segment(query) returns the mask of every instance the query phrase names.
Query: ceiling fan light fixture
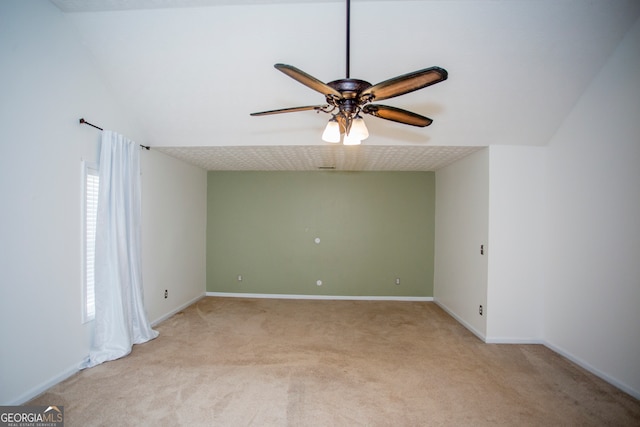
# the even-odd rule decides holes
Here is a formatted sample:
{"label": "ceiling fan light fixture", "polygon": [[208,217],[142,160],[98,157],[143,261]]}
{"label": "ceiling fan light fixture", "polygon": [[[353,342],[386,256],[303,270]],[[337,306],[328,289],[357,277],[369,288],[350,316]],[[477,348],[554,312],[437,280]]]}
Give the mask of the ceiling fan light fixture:
{"label": "ceiling fan light fixture", "polygon": [[322,135],[322,140],[326,142],[335,143],[339,143],[341,136],[340,130],[340,126],[338,122],[335,117],[332,117],[327,124],[324,131]]}
{"label": "ceiling fan light fixture", "polygon": [[360,141],[367,139],[369,135],[369,133],[364,120],[358,113],[352,122],[351,128],[349,134],[354,137],[357,137]]}
{"label": "ceiling fan light fixture", "polygon": [[346,0],[347,11],[346,18],[346,77],[326,83],[293,66],[281,63],[273,65],[276,69],[309,88],[324,95],[326,103],[322,105],[313,105],[265,111],[249,114],[253,116],[259,116],[311,110],[333,114],[322,135],[322,140],[332,143],[339,143],[343,132],[344,134],[343,145],[358,145],[370,135],[360,113],[403,124],[419,127],[429,126],[432,122],[430,118],[399,108],[370,102],[392,98],[419,90],[448,79],[448,71],[436,66],[396,76],[373,85],[364,80],[350,78],[350,0]]}

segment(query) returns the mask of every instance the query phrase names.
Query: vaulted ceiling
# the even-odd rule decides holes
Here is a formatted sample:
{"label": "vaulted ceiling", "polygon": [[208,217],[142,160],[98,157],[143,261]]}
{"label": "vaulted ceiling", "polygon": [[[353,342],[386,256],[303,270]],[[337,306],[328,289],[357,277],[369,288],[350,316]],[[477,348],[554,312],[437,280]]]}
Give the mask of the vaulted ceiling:
{"label": "vaulted ceiling", "polygon": [[345,1],[323,0],[268,1],[264,0],[52,0],[63,12],[91,54],[116,97],[146,136],[144,143],[209,169],[312,169],[332,163],[339,170],[434,170],[481,147],[495,144],[546,145],[614,49],[640,14],[640,3],[636,0],[451,0],[376,1],[352,0],[351,10],[351,77],[376,83],[401,74],[432,66],[445,67],[450,79],[436,85],[383,102],[433,118],[433,125],[421,129],[369,116],[365,117],[371,136],[353,151],[347,147],[329,148],[320,138],[329,116],[311,111],[250,118],[251,112],[324,103],[324,97],[273,68],[274,63],[292,64],[324,82],[345,78],[346,56]]}

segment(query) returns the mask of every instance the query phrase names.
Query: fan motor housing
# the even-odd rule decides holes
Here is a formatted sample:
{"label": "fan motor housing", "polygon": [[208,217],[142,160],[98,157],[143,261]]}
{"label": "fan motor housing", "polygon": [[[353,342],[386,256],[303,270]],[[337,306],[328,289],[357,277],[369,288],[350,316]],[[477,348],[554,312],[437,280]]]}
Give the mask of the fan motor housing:
{"label": "fan motor housing", "polygon": [[340,92],[343,98],[337,99],[331,96],[327,96],[327,102],[332,105],[339,107],[340,111],[352,114],[356,114],[359,108],[361,101],[359,95],[362,91],[370,87],[370,83],[366,81],[355,79],[342,79],[327,83],[327,85]]}
{"label": "fan motor housing", "polygon": [[372,86],[369,82],[361,80],[355,79],[340,79],[327,83],[327,85],[338,91],[342,93],[345,98],[350,97],[354,97],[361,92],[366,89]]}

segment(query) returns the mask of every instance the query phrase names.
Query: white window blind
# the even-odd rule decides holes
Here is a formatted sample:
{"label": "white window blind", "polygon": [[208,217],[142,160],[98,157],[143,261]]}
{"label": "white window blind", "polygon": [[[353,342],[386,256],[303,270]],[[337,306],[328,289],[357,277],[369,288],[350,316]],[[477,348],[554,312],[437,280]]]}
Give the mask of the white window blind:
{"label": "white window blind", "polygon": [[95,315],[95,294],[94,290],[95,278],[94,270],[95,260],[95,243],[99,182],[98,170],[96,166],[85,162],[83,167],[84,171],[83,220],[83,242],[84,250],[83,263],[84,267],[83,282],[83,321],[89,321],[94,319]]}

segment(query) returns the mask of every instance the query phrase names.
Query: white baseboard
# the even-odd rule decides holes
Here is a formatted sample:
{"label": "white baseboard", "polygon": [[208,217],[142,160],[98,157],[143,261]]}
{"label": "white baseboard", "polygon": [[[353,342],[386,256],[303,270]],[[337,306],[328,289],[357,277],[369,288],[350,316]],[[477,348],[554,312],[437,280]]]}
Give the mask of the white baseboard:
{"label": "white baseboard", "polygon": [[[2,405],[13,406],[21,405],[38,396],[57,384],[69,378],[80,371],[80,367],[84,360],[81,360],[76,364],[68,368],[46,381],[29,390],[13,400],[8,402],[2,403]],[[153,327],[194,303],[206,295],[202,294],[157,319],[150,324]]]}
{"label": "white baseboard", "polygon": [[437,298],[434,302],[447,313],[466,328],[484,342],[486,342],[486,338],[484,334],[479,331],[459,316],[448,307],[439,300]]}
{"label": "white baseboard", "polygon": [[443,303],[439,300],[435,299],[435,303],[446,312],[471,332],[484,342],[488,344],[545,344],[542,340],[536,338],[492,337],[487,336],[479,331],[459,316]]}
{"label": "white baseboard", "polygon": [[55,376],[31,389],[13,400],[8,402],[2,403],[2,405],[11,406],[17,406],[22,405],[43,393],[55,385],[69,378],[78,372],[79,372],[82,361],[81,361],[76,364],[64,370]]}
{"label": "white baseboard", "polygon": [[204,297],[205,297],[205,294],[202,294],[183,304],[150,323],[153,328],[165,320],[166,320],[172,316],[188,307]]}
{"label": "white baseboard", "polygon": [[353,300],[376,301],[417,301],[421,302],[428,301],[433,301],[433,297],[392,296],[351,296],[317,295],[289,294],[269,294],[247,293],[206,292],[206,296],[221,297],[248,298],[279,299],[296,299],[319,300]]}
{"label": "white baseboard", "polygon": [[435,298],[434,302],[461,324],[471,332],[487,344],[532,344],[543,345],[553,351],[591,373],[635,398],[640,400],[640,391],[634,389],[614,378],[595,368],[588,363],[560,347],[554,345],[542,339],[536,338],[491,337],[487,337],[478,331],[451,310],[439,300]]}
{"label": "white baseboard", "polygon": [[544,341],[540,339],[536,338],[524,338],[502,337],[486,337],[485,343],[490,344],[529,344],[544,345]]}
{"label": "white baseboard", "polygon": [[581,359],[573,355],[562,348],[548,342],[543,342],[542,344],[551,350],[557,353],[584,369],[623,391],[636,399],[640,400],[640,391],[632,389],[632,388],[598,369]]}

